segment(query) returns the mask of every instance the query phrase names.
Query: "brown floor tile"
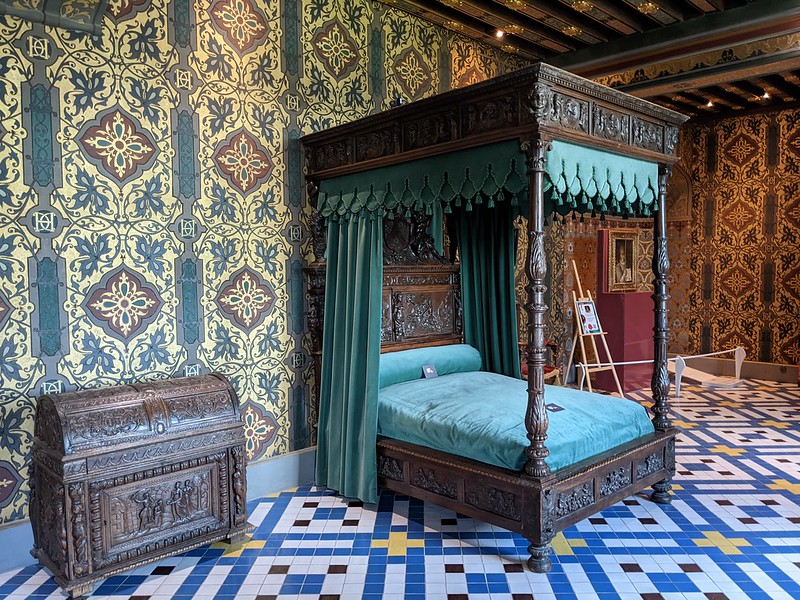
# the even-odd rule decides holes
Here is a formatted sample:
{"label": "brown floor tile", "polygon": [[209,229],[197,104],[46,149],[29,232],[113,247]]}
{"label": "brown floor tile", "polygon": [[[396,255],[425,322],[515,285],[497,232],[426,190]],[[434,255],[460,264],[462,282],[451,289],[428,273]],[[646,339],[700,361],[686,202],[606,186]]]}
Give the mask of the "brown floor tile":
{"label": "brown floor tile", "polygon": [[639,573],[643,571],[640,565],[633,563],[627,563],[625,564],[620,564],[620,566],[624,572],[629,573]]}
{"label": "brown floor tile", "polygon": [[445,573],[464,573],[464,568],[463,564],[445,564]]}
{"label": "brown floor tile", "polygon": [[524,573],[524,568],[521,564],[511,563],[509,564],[504,564],[503,566],[506,573]]}
{"label": "brown floor tile", "polygon": [[287,574],[291,565],[272,565],[269,570],[269,574]]}

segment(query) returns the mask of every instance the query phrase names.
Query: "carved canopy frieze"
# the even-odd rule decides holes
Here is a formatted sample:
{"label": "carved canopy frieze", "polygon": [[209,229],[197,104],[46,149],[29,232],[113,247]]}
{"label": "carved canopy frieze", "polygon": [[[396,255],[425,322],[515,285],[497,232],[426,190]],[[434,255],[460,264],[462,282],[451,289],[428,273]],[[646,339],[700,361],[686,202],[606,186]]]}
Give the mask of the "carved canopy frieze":
{"label": "carved canopy frieze", "polygon": [[518,138],[528,130],[535,133],[536,128],[550,137],[567,139],[592,145],[598,139],[627,147],[626,154],[672,164],[677,146],[677,128],[687,117],[541,63],[479,84],[419,101],[324,131],[304,136],[303,142],[307,149],[305,172],[313,182],[317,173],[334,171],[338,174],[362,170],[361,163],[373,164],[380,160],[389,163],[397,162],[404,153],[413,151],[422,156],[442,152],[436,147],[460,141],[480,145],[482,138],[493,141]]}

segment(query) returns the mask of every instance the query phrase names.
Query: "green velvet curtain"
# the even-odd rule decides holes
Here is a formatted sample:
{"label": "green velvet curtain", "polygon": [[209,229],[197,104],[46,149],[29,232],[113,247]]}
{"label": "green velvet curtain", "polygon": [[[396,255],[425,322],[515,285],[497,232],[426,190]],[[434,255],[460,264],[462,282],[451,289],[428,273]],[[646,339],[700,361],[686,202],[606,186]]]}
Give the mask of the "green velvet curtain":
{"label": "green velvet curtain", "polygon": [[349,497],[372,503],[377,501],[376,444],[377,430],[377,399],[379,383],[380,339],[382,291],[383,235],[381,216],[364,212],[360,214],[329,221],[328,232],[326,286],[316,472],[316,482]]}
{"label": "green velvet curtain", "polygon": [[471,210],[462,209],[454,212],[454,225],[452,229],[459,252],[460,260],[464,335],[465,342],[477,348],[483,358],[482,369],[519,378],[520,373],[514,277],[515,255],[515,242],[513,220],[517,210],[508,202],[496,203],[494,208],[483,205],[474,206]]}

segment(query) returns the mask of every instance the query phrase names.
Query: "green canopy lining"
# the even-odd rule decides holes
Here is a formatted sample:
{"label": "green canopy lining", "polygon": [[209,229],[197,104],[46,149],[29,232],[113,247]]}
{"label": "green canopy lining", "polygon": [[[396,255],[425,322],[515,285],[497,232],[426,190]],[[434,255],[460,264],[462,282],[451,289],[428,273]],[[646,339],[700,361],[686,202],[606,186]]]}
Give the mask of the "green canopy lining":
{"label": "green canopy lining", "polygon": [[[436,205],[442,205],[445,213],[463,205],[467,211],[484,202],[490,207],[499,201],[509,201],[527,213],[528,182],[524,156],[517,141],[506,141],[325,180],[320,183],[319,210],[324,218],[345,219],[364,211],[384,214],[389,218],[396,214],[408,214],[412,210],[424,210],[429,214],[437,214]],[[592,212],[648,216],[656,207],[658,164],[561,141],[555,140],[547,157],[544,195],[546,213]]]}
{"label": "green canopy lining", "polygon": [[527,184],[525,160],[516,143],[503,143],[469,149],[326,180],[320,183],[319,204],[322,217],[347,218],[347,214],[357,214],[364,210],[371,212],[382,210],[390,218],[395,214],[407,214],[412,210],[424,210],[433,215],[433,204],[442,204],[446,213],[451,212],[453,206],[465,206],[469,211],[473,203],[479,204],[486,200],[490,207],[498,200],[510,199],[514,205],[525,203],[527,196]]}
{"label": "green canopy lining", "polygon": [[556,212],[563,215],[573,211],[581,213],[586,212],[625,214],[648,216],[657,208],[658,164],[556,140],[547,156],[546,170],[547,174],[544,195],[547,202],[546,212]]}

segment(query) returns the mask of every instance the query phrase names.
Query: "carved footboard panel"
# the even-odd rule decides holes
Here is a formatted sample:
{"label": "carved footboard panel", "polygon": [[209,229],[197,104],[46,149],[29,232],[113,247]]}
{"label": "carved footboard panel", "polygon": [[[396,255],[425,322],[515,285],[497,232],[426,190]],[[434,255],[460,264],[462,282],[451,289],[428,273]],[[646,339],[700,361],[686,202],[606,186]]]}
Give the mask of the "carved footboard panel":
{"label": "carved footboard panel", "polygon": [[443,506],[459,513],[491,523],[521,534],[531,542],[531,554],[538,547],[544,555],[530,565],[536,570],[547,570],[550,561],[546,557],[549,543],[557,532],[631,495],[672,477],[675,471],[675,432],[671,430],[649,435],[546,477],[537,478],[445,453],[387,438],[378,438],[378,482],[385,488]]}

